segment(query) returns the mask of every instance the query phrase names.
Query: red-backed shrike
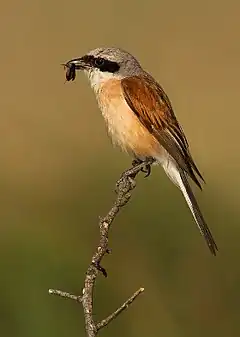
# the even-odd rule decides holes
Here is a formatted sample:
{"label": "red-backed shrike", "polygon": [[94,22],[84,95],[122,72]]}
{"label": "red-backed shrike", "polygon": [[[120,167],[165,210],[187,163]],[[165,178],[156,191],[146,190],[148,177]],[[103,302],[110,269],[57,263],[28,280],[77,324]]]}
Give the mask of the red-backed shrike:
{"label": "red-backed shrike", "polygon": [[94,91],[102,114],[107,124],[108,130],[113,142],[132,155],[136,160],[143,161],[147,158],[153,158],[157,164],[161,165],[170,179],[182,192],[200,231],[204,237],[212,254],[216,255],[217,247],[210,231],[203,217],[188,181],[188,176],[201,188],[199,179],[204,180],[195,164],[189,150],[188,142],[174,114],[169,98],[161,87],[150,74],[143,70],[138,61],[129,53],[117,48],[97,48],[81,58],[70,60],[64,65],[67,67],[66,80],[75,80],[75,70],[83,70],[87,75]]}

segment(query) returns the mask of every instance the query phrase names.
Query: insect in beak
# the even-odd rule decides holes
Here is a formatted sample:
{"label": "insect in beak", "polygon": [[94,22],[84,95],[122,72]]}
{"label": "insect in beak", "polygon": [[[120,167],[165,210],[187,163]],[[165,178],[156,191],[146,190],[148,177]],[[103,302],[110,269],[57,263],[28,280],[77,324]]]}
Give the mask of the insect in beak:
{"label": "insect in beak", "polygon": [[76,65],[73,63],[68,63],[64,64],[61,65],[63,65],[65,70],[66,70],[66,81],[72,81],[70,80],[74,81],[76,77]]}
{"label": "insect in beak", "polygon": [[64,64],[63,65],[66,71],[66,81],[74,81],[76,77],[76,70],[84,70],[87,66],[87,65],[83,58],[76,58],[78,59],[73,59]]}

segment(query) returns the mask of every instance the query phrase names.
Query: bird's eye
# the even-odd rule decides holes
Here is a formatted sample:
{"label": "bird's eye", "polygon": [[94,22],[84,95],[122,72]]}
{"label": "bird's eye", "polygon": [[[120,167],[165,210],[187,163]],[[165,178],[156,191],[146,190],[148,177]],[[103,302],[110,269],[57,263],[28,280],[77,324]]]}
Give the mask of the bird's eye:
{"label": "bird's eye", "polygon": [[105,60],[102,58],[96,58],[95,61],[95,65],[96,67],[100,67],[104,66]]}
{"label": "bird's eye", "polygon": [[102,72],[107,72],[114,73],[118,71],[120,67],[120,66],[117,62],[111,61],[103,58],[97,57],[99,58],[94,58],[92,61],[92,66],[99,69]]}

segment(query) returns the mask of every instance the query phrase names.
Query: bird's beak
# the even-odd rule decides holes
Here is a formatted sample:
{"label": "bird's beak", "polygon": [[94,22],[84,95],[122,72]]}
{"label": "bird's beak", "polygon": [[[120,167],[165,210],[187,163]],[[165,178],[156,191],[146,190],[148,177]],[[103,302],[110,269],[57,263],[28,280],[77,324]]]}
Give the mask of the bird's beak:
{"label": "bird's beak", "polygon": [[71,67],[75,67],[76,70],[84,70],[87,66],[87,65],[83,58],[75,58],[77,59],[73,59],[69,61],[65,64],[66,67],[71,68]]}
{"label": "bird's beak", "polygon": [[87,68],[88,66],[86,62],[83,57],[81,58],[73,59],[62,65],[65,67],[66,71],[66,81],[74,81],[76,77],[76,70],[83,70]]}

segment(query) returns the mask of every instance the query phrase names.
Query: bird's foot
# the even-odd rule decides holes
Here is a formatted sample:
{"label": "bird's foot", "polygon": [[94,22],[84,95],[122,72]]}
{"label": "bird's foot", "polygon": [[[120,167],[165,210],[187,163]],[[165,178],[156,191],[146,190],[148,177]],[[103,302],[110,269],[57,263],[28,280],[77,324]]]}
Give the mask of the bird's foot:
{"label": "bird's foot", "polygon": [[117,181],[116,186],[115,192],[119,194],[119,191],[127,191],[132,190],[135,186],[136,185],[135,178],[139,171],[146,173],[145,177],[149,176],[151,172],[151,165],[154,161],[154,159],[152,158],[147,158],[147,159],[143,161],[138,159],[133,160],[132,162],[132,166],[129,170],[124,171],[119,180]]}
{"label": "bird's foot", "polygon": [[[144,165],[146,166],[142,168],[141,171],[141,172],[146,173],[145,178],[149,176],[150,176],[151,172],[151,164],[147,163],[149,164]],[[136,159],[135,158],[132,162],[132,166],[134,167],[142,163],[144,163],[144,160]],[[146,162],[148,162],[147,159]]]}

